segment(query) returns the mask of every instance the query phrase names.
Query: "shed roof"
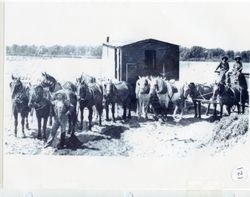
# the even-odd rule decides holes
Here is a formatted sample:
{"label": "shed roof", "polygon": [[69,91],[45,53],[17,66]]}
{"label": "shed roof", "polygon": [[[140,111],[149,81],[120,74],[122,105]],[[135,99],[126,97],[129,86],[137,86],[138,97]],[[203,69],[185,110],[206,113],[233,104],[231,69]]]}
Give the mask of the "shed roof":
{"label": "shed roof", "polygon": [[122,48],[122,47],[134,44],[137,44],[143,42],[158,42],[162,43],[167,44],[178,46],[180,45],[178,45],[167,42],[154,39],[149,38],[151,39],[138,40],[134,41],[136,40],[130,41],[132,40],[128,41],[121,41],[109,42],[103,43],[103,45],[108,47],[115,48]]}

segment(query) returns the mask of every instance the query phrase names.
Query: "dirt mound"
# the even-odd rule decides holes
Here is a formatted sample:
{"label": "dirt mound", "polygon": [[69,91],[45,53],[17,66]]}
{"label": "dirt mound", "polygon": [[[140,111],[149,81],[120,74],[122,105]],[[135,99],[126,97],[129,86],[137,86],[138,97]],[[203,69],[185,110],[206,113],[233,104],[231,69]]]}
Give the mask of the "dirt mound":
{"label": "dirt mound", "polygon": [[227,117],[224,117],[218,122],[213,130],[213,135],[211,141],[210,139],[210,143],[216,147],[217,151],[221,151],[226,149],[225,148],[233,147],[236,143],[240,142],[240,141],[244,143],[248,130],[248,121],[249,123],[248,117],[248,113],[244,114],[236,114],[234,113]]}

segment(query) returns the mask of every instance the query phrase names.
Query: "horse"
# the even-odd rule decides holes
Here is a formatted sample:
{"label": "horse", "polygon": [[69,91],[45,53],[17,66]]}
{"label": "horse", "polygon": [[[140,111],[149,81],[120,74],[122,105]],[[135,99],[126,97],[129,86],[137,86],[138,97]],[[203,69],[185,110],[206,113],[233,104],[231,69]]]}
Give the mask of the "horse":
{"label": "horse", "polygon": [[43,79],[44,80],[42,80],[40,85],[43,87],[46,87],[50,89],[48,90],[52,93],[56,92],[57,91],[62,89],[62,85],[58,82],[57,81],[54,77],[50,75],[45,72],[43,74],[42,72]]}
{"label": "horse", "polygon": [[11,91],[12,105],[12,110],[14,117],[15,121],[14,122],[15,130],[14,128],[15,136],[16,138],[17,136],[18,117],[19,112],[21,115],[21,120],[23,137],[26,137],[24,129],[25,119],[26,117],[26,128],[29,129],[28,119],[28,115],[30,111],[30,109],[28,106],[29,97],[28,88],[25,87],[21,81],[20,78],[16,78],[12,76],[12,81],[10,84]]}
{"label": "horse", "polygon": [[[125,121],[128,117],[130,120],[131,116],[131,101],[133,94],[132,86],[127,82],[123,81],[115,82],[111,82],[113,81],[109,80],[103,83],[103,95],[105,108],[106,114],[106,120],[109,121],[109,106],[111,103],[111,109],[113,122],[115,122],[115,105],[116,103],[123,106],[123,118]],[[127,113],[127,108],[128,110],[128,116]]]}
{"label": "horse", "polygon": [[233,88],[236,88],[239,92],[240,90],[240,103],[242,107],[242,113],[246,112],[245,111],[245,104],[249,102],[248,85],[247,81],[244,74],[243,73],[239,73],[237,74],[231,74],[230,77],[230,82],[232,83],[228,84]]}
{"label": "horse", "polygon": [[[184,89],[184,97],[186,97],[190,96],[192,100],[194,107],[195,116],[193,117],[198,118],[196,117],[201,118],[201,100],[210,100],[213,94],[213,85],[208,85],[196,83],[190,82],[192,83],[185,84]],[[206,114],[207,115],[209,114],[210,104],[209,104],[207,109]],[[198,114],[197,112],[198,109]]]}
{"label": "horse", "polygon": [[[220,82],[215,84],[213,90],[213,95],[211,100],[214,101],[218,100],[220,104],[220,117],[222,117],[223,113],[223,106],[226,105],[226,108],[229,115],[230,115],[231,111],[231,107],[234,105],[236,105],[238,110],[238,113],[240,113],[240,104],[239,106],[240,98],[240,93],[239,89],[234,87],[230,87],[230,85],[225,85],[225,84]],[[213,116],[216,117],[217,117],[217,112],[216,108],[217,104],[218,103],[214,102],[214,111]]]}
{"label": "horse", "polygon": [[136,86],[135,91],[137,102],[137,114],[140,119],[143,114],[145,117],[145,119],[148,119],[148,112],[149,108],[150,94],[149,95],[150,89],[150,83],[148,78],[146,77],[140,77],[139,75],[139,79],[136,82]]}
{"label": "horse", "polygon": [[102,101],[103,103],[103,94],[102,87],[96,83],[91,83],[87,84],[83,81],[78,81],[77,88],[77,94],[79,102],[80,116],[80,129],[84,128],[83,127],[83,111],[85,107],[88,108],[89,112],[88,118],[89,122],[89,124],[88,129],[91,130],[92,126],[92,119],[93,111],[93,107],[94,105],[96,109],[99,117],[99,124],[101,127],[101,119],[103,108]]}
{"label": "horse", "polygon": [[[160,77],[155,77],[151,79],[150,92],[151,97],[150,102],[156,114],[160,114],[163,118],[167,118],[167,114],[171,111],[169,110],[174,110],[173,112],[173,116],[174,120],[181,120],[183,115],[183,111],[185,106],[185,101],[186,97],[184,95],[184,85],[180,88],[178,88],[174,85]],[[176,114],[178,110],[181,110],[180,116],[178,119]]]}
{"label": "horse", "polygon": [[[42,86],[41,85],[37,85],[32,87],[31,87],[30,91],[29,100],[28,106],[35,109],[36,113],[37,120],[38,124],[38,134],[37,138],[40,139],[44,139],[45,143],[47,139],[46,132],[48,117],[50,116],[51,112],[50,113],[51,107],[51,103],[44,95],[44,90]],[[43,135],[42,137],[41,128],[41,122],[43,118]]]}
{"label": "horse", "polygon": [[74,134],[77,120],[77,114],[76,110],[77,104],[77,94],[76,96],[77,87],[73,83],[68,81],[66,82],[62,85],[52,76],[48,74],[45,72],[46,73],[42,73],[42,75],[44,78],[42,82],[41,83],[42,86],[45,87],[49,88],[49,91],[53,94],[57,93],[56,92],[61,90],[63,89],[67,90],[65,92],[67,95],[67,97],[74,110],[70,111],[72,112],[68,114],[68,125],[69,125],[68,129],[68,133]]}
{"label": "horse", "polygon": [[96,78],[84,73],[83,72],[79,78],[76,78],[76,82],[79,83],[83,83],[83,82],[87,84],[92,83],[96,83]]}

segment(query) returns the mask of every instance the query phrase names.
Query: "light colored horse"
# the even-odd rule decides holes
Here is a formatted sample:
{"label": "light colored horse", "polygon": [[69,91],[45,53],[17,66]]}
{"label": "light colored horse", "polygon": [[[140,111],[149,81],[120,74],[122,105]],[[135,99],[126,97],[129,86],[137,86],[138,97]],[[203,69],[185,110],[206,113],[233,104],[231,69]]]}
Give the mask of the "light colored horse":
{"label": "light colored horse", "polygon": [[[171,82],[160,77],[155,77],[150,80],[150,95],[156,95],[158,99],[161,114],[167,114],[170,109],[174,109],[173,116],[174,120],[178,121],[182,119],[184,109],[185,105],[184,89],[184,85],[179,88],[178,88],[172,83]],[[179,109],[181,111],[179,116],[178,117],[177,113]]]}
{"label": "light colored horse", "polygon": [[145,119],[148,119],[148,113],[150,98],[150,82],[148,78],[146,77],[139,77],[139,78],[136,83],[136,87],[135,91],[137,102],[137,113],[139,118],[141,118],[143,115]]}

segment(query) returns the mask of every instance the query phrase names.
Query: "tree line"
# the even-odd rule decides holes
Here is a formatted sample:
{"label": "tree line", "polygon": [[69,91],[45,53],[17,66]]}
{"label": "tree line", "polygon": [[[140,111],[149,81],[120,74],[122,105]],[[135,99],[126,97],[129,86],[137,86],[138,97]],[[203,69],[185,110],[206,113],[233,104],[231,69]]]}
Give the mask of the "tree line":
{"label": "tree line", "polygon": [[222,56],[226,55],[229,59],[229,61],[233,60],[236,55],[238,55],[242,57],[242,61],[246,62],[250,62],[250,50],[246,51],[240,51],[226,50],[226,51],[220,48],[208,49],[198,46],[194,46],[190,48],[184,47],[180,47],[180,60],[185,61],[220,61]]}
{"label": "tree line", "polygon": [[24,56],[45,57],[94,57],[101,58],[102,54],[102,46],[77,46],[69,45],[63,46],[57,45],[49,46],[39,45],[41,46],[31,45],[20,45],[14,44],[6,47],[6,55],[9,56]]}
{"label": "tree line", "polygon": [[[39,45],[41,46],[33,45],[20,45],[15,44],[6,47],[6,54],[9,56],[26,56],[49,57],[92,57],[101,58],[102,54],[102,45],[96,46],[77,46],[69,45],[63,46],[57,45],[49,46]],[[250,50],[246,51],[238,51],[228,50],[226,51],[220,48],[208,49],[198,46],[194,46],[190,48],[180,46],[180,60],[183,61],[220,61],[222,56],[226,54],[229,58],[229,61],[233,60],[236,55],[240,55],[242,57],[242,61],[246,62],[250,62]]]}

